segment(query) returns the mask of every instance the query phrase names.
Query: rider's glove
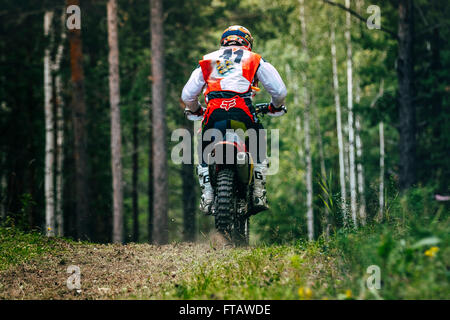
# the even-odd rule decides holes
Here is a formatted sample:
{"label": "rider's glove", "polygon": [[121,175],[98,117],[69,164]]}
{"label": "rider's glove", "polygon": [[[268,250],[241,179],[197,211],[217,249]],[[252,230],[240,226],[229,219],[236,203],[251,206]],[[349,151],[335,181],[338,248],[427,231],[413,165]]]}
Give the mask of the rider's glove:
{"label": "rider's glove", "polygon": [[190,109],[186,107],[184,111],[184,113],[187,119],[191,121],[195,121],[202,120],[206,109],[201,106],[201,104],[198,104],[198,109],[194,112],[190,110]]}
{"label": "rider's glove", "polygon": [[284,115],[286,112],[287,114],[287,108],[283,105],[277,108],[271,103],[270,104],[268,110],[269,110],[268,115],[274,117],[278,117]]}

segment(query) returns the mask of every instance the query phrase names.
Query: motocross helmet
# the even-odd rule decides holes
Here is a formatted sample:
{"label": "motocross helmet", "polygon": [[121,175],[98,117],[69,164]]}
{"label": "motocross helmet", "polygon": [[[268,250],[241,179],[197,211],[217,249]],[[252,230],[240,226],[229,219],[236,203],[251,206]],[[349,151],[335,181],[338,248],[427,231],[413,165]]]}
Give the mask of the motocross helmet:
{"label": "motocross helmet", "polygon": [[238,46],[242,46],[251,51],[253,43],[253,38],[250,32],[247,28],[238,25],[234,25],[227,28],[223,33],[221,39],[221,43],[220,41],[221,46],[230,46],[234,45]]}

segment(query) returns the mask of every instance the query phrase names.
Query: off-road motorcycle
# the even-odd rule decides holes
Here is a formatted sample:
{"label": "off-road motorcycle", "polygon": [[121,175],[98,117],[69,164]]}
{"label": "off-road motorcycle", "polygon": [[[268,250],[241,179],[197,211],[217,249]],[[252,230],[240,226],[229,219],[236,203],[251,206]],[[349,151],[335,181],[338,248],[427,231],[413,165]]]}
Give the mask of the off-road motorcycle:
{"label": "off-road motorcycle", "polygon": [[[253,160],[251,155],[246,146],[244,139],[233,131],[225,133],[223,140],[215,142],[212,151],[208,155],[208,159],[209,175],[211,184],[214,191],[214,199],[211,209],[211,213],[215,218],[215,226],[217,230],[235,245],[248,245],[249,239],[249,218],[254,214],[258,213],[253,204]],[[269,103],[263,103],[254,105],[256,115],[261,115],[266,114],[269,110]],[[226,153],[223,149],[227,149]]]}

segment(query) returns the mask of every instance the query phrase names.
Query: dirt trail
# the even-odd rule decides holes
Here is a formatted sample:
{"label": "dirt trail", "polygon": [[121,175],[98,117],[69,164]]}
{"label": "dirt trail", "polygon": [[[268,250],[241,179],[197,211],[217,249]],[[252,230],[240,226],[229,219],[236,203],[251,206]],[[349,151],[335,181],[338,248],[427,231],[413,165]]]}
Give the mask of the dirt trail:
{"label": "dirt trail", "polygon": [[[107,245],[93,244],[68,243],[61,241],[58,245],[58,254],[47,254],[0,272],[0,299],[136,299],[155,299],[159,298],[163,289],[167,286],[191,275],[195,265],[213,257],[217,259],[228,254],[230,250],[224,248],[220,242],[209,244],[199,244],[187,243],[158,246],[146,244],[129,244],[125,245],[111,244]],[[71,265],[79,266],[81,273],[81,290],[69,290],[67,286],[67,280],[69,276],[66,269]]]}

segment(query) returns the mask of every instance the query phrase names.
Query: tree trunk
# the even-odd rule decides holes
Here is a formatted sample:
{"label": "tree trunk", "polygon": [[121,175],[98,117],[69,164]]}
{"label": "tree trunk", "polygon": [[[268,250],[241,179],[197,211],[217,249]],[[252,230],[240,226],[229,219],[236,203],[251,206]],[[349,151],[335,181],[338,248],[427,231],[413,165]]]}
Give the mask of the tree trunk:
{"label": "tree trunk", "polygon": [[414,97],[413,42],[414,25],[413,16],[413,0],[400,0],[398,8],[399,12],[398,37],[398,63],[397,68],[398,80],[399,126],[400,139],[399,143],[400,163],[400,189],[405,190],[411,187],[416,181],[416,174],[415,170],[416,160],[415,149],[416,145],[415,128],[415,112]]}
{"label": "tree trunk", "polygon": [[[306,172],[307,205],[307,217],[308,239],[313,241],[314,237],[314,222],[313,203],[312,166],[311,152],[310,129],[310,99],[309,92],[307,87],[308,81],[306,71],[302,74],[304,85],[304,102],[305,106],[304,119],[305,141]],[[309,61],[309,57],[307,41],[307,33],[305,15],[304,0],[299,0],[300,4],[300,19],[302,30],[302,44],[303,48],[306,53],[307,58]]]}
{"label": "tree trunk", "polygon": [[[343,129],[344,136],[343,134],[344,154],[344,161],[345,181],[348,188],[349,185],[349,177],[350,173],[349,168],[350,168],[349,157],[349,143],[348,139],[349,131],[348,122],[348,108],[344,106],[343,111],[347,111],[347,120],[344,124]],[[350,198],[349,197],[349,188],[346,189],[347,194],[346,195],[346,199]],[[347,202],[346,204],[346,211],[348,215],[348,211]],[[344,113],[344,119],[345,117],[345,112]]]}
{"label": "tree trunk", "polygon": [[[353,115],[353,78],[352,55],[351,32],[350,33],[351,23],[351,15],[347,10],[346,15],[346,29],[345,34],[347,49],[347,94],[348,116],[348,128],[349,134],[348,138],[349,146],[349,166],[350,188],[350,199],[352,218],[353,223],[354,227],[357,227],[357,204],[355,164],[355,151],[354,138]],[[350,0],[346,0],[345,3],[346,8],[350,8]]]}
{"label": "tree trunk", "polygon": [[[357,163],[357,175],[358,183],[359,205],[359,218],[362,225],[366,225],[366,212],[365,189],[364,171],[363,162],[363,150],[362,152],[363,147],[362,140],[360,135],[361,127],[361,122],[360,118],[357,113],[355,118],[356,140],[356,155],[358,160]],[[360,93],[359,78],[357,78],[357,83],[355,100],[358,105],[360,102]]]}
{"label": "tree trunk", "polygon": [[305,141],[305,146],[306,168],[306,177],[307,199],[307,217],[308,237],[309,241],[314,239],[314,232],[313,199],[312,170],[311,148],[310,137],[310,122],[309,99],[307,96],[307,92],[305,92],[305,106],[304,119]]}
{"label": "tree trunk", "polygon": [[362,225],[366,225],[366,211],[365,190],[364,170],[363,163],[363,156],[362,147],[363,149],[362,141],[360,135],[361,127],[360,120],[360,116],[356,115],[355,123],[356,131],[356,154],[358,159],[357,166],[358,189],[359,199],[359,218]]}
{"label": "tree trunk", "polygon": [[[361,121],[360,117],[357,113],[355,117],[356,141],[357,171],[358,192],[359,196],[359,218],[362,225],[366,224],[367,217],[366,210],[365,187],[364,171],[363,160],[363,146],[361,136]],[[355,100],[358,105],[361,99],[360,79],[358,75],[358,69],[356,66],[356,91]],[[362,5],[364,5],[364,1],[358,0],[356,2],[357,11],[360,15]],[[362,30],[363,26],[360,23],[360,29],[359,31],[361,37],[362,35]]]}
{"label": "tree trunk", "polygon": [[107,6],[108,33],[109,55],[109,80],[111,115],[111,146],[113,186],[113,242],[120,243],[123,241],[123,198],[122,183],[121,138],[120,109],[120,90],[119,67],[119,54],[117,28],[117,0],[109,0]]}
{"label": "tree trunk", "polygon": [[[439,27],[433,28],[431,39],[431,69],[436,86],[437,84],[445,82],[445,81],[441,75],[442,64],[441,61],[441,55],[440,53],[442,44],[441,41]],[[434,114],[439,115],[442,111],[442,91],[436,88],[433,91],[431,98],[432,109]],[[441,143],[443,139],[442,139],[441,135],[444,130],[444,122],[440,121],[433,128],[432,132],[433,134],[433,138]],[[438,174],[434,179],[441,180]]]}
{"label": "tree trunk", "polygon": [[46,135],[45,142],[45,192],[46,208],[45,212],[46,222],[46,232],[47,236],[55,236],[55,207],[54,198],[55,194],[54,183],[54,158],[55,154],[54,137],[54,124],[53,103],[52,95],[53,91],[51,69],[51,50],[53,42],[53,38],[50,34],[50,30],[52,27],[53,11],[46,11],[44,17],[44,34],[47,38],[47,46],[45,50],[44,63],[44,76],[45,116]]}
{"label": "tree trunk", "polygon": [[346,203],[346,188],[345,173],[344,150],[344,146],[342,130],[341,109],[339,90],[338,72],[337,65],[335,31],[335,27],[334,23],[331,23],[331,53],[332,59],[333,81],[334,96],[336,111],[337,136],[338,138],[339,160],[340,185],[341,203],[341,209],[343,213],[343,218],[345,222],[347,220]]}
{"label": "tree trunk", "polygon": [[132,138],[133,142],[132,163],[132,199],[133,221],[133,242],[139,242],[139,215],[138,188],[139,166],[138,152],[139,144],[139,118],[137,107],[133,112],[133,121]]}
{"label": "tree trunk", "polygon": [[[184,241],[192,242],[196,240],[196,193],[193,187],[196,183],[195,181],[193,161],[193,156],[189,159],[191,160],[191,164],[182,164],[181,172],[182,184],[182,188],[183,196],[182,194],[183,208],[183,235]],[[189,131],[191,136],[193,136],[193,128],[192,124],[185,120],[186,124],[185,128]]]}
{"label": "tree trunk", "polygon": [[[89,235],[88,226],[90,215],[88,193],[88,166],[87,143],[86,114],[83,61],[81,30],[77,29],[71,29],[69,33],[71,68],[72,98],[71,104],[73,121],[74,137],[75,186],[76,212],[77,238],[82,239],[88,239]],[[79,0],[67,0],[67,5],[80,5]]]}
{"label": "tree trunk", "polygon": [[[379,180],[380,178],[379,185],[379,210],[378,214],[377,219],[380,223],[383,219],[384,211],[384,167],[385,158],[384,135],[384,124],[382,119],[379,124],[379,134],[380,156],[380,173]],[[375,97],[371,104],[371,108],[375,107],[377,102],[384,94],[384,79],[381,79],[380,83],[379,92]]]}
{"label": "tree trunk", "polygon": [[148,239],[149,243],[153,243],[153,224],[154,226],[153,219],[153,180],[154,182],[153,175],[153,142],[152,115],[153,107],[150,107],[149,120],[149,142],[148,165],[148,192],[147,190],[148,196]]}
{"label": "tree trunk", "polygon": [[153,109],[152,113],[153,117],[153,183],[153,210],[154,216],[153,235],[153,239],[156,244],[166,244],[168,241],[168,184],[167,161],[166,138],[165,105],[165,86],[164,63],[164,55],[163,6],[162,0],[150,0],[151,14],[151,38],[152,60],[152,97]]}
{"label": "tree trunk", "polygon": [[62,57],[64,48],[64,44],[66,37],[65,14],[65,9],[61,16],[61,29],[60,42],[58,46],[54,65],[53,66],[53,70],[55,74],[55,88],[56,120],[56,180],[55,178],[56,186],[56,195],[55,199],[56,203],[55,214],[56,214],[57,236],[64,236],[64,221],[62,205],[63,203],[63,180],[64,142],[64,103],[62,95],[62,83],[60,71]]}
{"label": "tree trunk", "polygon": [[[192,242],[195,241],[196,235],[196,193],[193,187],[195,185],[194,168],[191,160],[191,164],[183,164],[181,170],[182,186],[183,216],[183,221],[184,231],[183,235],[184,237],[184,241],[188,241]],[[188,127],[190,131],[192,137],[192,127]]]}

